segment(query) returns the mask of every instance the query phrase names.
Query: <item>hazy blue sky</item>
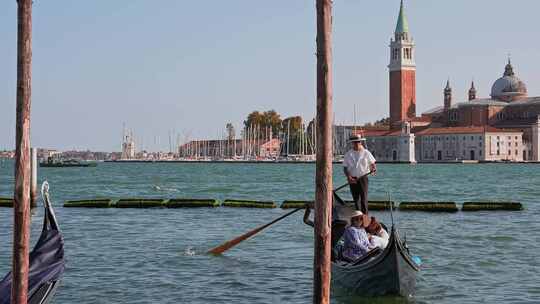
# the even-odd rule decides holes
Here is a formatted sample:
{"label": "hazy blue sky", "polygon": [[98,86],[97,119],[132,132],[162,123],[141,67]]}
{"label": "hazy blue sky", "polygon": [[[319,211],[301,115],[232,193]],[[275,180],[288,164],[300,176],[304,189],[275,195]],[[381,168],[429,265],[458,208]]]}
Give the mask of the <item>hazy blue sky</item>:
{"label": "hazy blue sky", "polygon": [[[168,133],[173,130],[182,136],[190,134],[192,138],[214,138],[229,121],[239,128],[247,114],[253,110],[275,109],[284,116],[299,115],[311,120],[315,112],[315,1],[299,0],[265,1],[261,0],[199,1],[167,0],[128,0],[53,1],[39,0],[34,3],[32,130],[33,146],[66,149],[119,150],[123,122],[135,132],[139,144],[150,150],[168,149]],[[442,89],[447,78],[451,79],[455,102],[464,100],[473,76],[480,96],[488,97],[493,80],[501,76],[509,52],[518,76],[527,83],[530,96],[540,96],[540,41],[538,37],[540,0],[509,0],[407,0],[405,4],[411,33],[416,42],[417,82],[417,113],[442,104]],[[352,123],[355,103],[358,123],[372,121],[388,115],[388,42],[394,31],[400,0],[369,1],[365,0],[334,0],[334,108],[336,123]],[[14,148],[16,71],[16,0],[0,1],[0,150]]]}

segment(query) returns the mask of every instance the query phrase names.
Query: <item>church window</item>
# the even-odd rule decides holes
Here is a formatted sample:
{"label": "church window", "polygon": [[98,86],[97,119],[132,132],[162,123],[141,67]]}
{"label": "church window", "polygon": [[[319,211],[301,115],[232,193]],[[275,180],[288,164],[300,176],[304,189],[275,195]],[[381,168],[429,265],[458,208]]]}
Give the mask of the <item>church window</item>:
{"label": "church window", "polygon": [[501,146],[500,145],[499,141],[498,143],[497,141],[497,147]]}
{"label": "church window", "polygon": [[517,147],[518,146],[518,142],[515,142],[515,146]]}

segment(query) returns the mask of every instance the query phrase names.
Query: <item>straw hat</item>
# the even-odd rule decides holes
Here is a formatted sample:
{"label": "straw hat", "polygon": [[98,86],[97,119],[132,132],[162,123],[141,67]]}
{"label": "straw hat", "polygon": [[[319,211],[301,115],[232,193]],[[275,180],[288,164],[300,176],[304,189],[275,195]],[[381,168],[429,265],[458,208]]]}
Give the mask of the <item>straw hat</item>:
{"label": "straw hat", "polygon": [[360,211],[356,210],[352,212],[351,215],[351,219],[357,217],[363,216],[363,213]]}
{"label": "straw hat", "polygon": [[351,135],[349,138],[349,142],[357,142],[366,141],[366,138],[365,138],[360,135]]}

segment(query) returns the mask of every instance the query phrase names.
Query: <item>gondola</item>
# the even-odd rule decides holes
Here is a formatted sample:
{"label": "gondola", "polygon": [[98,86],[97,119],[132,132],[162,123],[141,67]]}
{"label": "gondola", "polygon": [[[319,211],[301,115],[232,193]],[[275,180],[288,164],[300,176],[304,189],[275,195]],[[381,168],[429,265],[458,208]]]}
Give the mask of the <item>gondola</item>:
{"label": "gondola", "polygon": [[[378,248],[369,252],[358,260],[353,262],[345,261],[341,258],[339,245],[337,241],[343,233],[343,228],[333,232],[333,247],[332,270],[332,284],[337,287],[346,291],[351,294],[363,296],[377,296],[390,295],[408,297],[413,296],[416,283],[416,274],[419,270],[419,266],[415,262],[410,254],[406,244],[400,238],[397,228],[392,224],[389,233],[390,237],[387,247],[383,250]],[[333,222],[342,222],[349,219],[346,215],[350,209],[344,203],[334,190],[334,212],[336,213]],[[333,227],[344,227],[344,225],[333,225]],[[384,229],[389,230],[383,225]]]}
{"label": "gondola", "polygon": [[[38,241],[30,254],[28,288],[28,303],[33,304],[44,304],[49,303],[55,293],[65,269],[63,238],[58,225],[53,208],[49,200],[48,187],[48,183],[44,182],[42,188],[42,197],[44,205],[44,219],[42,231]],[[0,304],[11,304],[11,294],[12,274],[10,271],[0,282]]]}
{"label": "gondola", "polygon": [[392,226],[388,246],[383,250],[374,250],[358,260],[352,263],[347,262],[337,259],[332,262],[332,279],[333,283],[346,290],[357,295],[370,296],[395,295],[409,297],[413,295],[416,283],[416,272],[420,269],[412,259],[400,238],[396,229]]}

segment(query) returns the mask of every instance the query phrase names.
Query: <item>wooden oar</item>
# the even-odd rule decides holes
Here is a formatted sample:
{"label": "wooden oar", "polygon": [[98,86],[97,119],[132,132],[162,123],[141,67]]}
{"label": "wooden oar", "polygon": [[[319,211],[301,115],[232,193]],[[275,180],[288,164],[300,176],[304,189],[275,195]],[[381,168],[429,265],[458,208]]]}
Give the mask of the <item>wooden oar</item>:
{"label": "wooden oar", "polygon": [[261,226],[240,236],[234,239],[228,241],[208,251],[207,253],[217,255],[221,254],[227,250],[254,235],[269,226],[296,212],[306,208],[299,208],[283,215],[267,224]]}

